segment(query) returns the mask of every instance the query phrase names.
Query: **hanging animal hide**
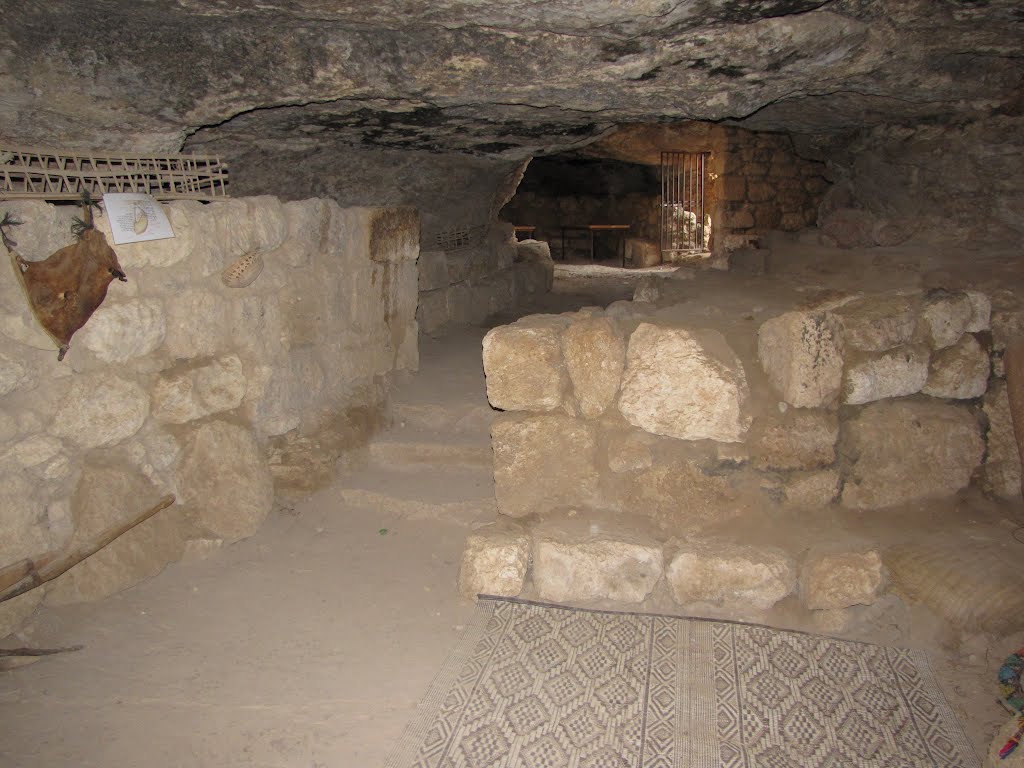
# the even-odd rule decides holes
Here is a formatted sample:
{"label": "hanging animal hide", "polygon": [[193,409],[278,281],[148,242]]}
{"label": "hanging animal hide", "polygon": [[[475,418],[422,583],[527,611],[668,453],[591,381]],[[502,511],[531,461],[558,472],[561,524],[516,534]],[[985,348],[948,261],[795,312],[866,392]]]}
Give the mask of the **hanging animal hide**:
{"label": "hanging animal hide", "polygon": [[4,234],[3,241],[11,255],[12,263],[24,289],[35,317],[59,348],[58,360],[63,360],[74,333],[83,326],[104,300],[110,283],[116,278],[122,281],[127,279],[114,252],[101,232],[92,227],[91,211],[87,207],[84,226],[76,243],[56,251],[43,261],[28,261],[11,248],[17,244]]}

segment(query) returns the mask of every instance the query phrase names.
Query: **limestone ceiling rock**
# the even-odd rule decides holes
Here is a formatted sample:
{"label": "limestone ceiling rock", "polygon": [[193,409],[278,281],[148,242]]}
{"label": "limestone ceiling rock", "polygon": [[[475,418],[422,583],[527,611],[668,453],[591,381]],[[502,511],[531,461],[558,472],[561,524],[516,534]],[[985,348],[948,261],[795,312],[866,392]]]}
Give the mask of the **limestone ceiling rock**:
{"label": "limestone ceiling rock", "polygon": [[333,0],[178,0],[174,2],[127,0],[6,0],[0,32],[0,140],[21,144],[137,151],[215,150],[226,153],[321,150],[326,147],[352,145],[498,155],[509,160],[586,143],[618,123],[690,120],[735,121],[748,127],[824,134],[878,124],[969,120],[999,112],[1020,112],[1019,94],[1024,80],[1024,9],[1018,0],[597,0],[383,0],[376,2]]}

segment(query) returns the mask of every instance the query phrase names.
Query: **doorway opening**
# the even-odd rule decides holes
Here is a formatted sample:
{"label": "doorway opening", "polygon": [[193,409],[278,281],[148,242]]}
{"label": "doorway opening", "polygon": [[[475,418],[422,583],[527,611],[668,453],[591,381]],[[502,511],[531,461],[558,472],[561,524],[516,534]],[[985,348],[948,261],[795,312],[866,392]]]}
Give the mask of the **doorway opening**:
{"label": "doorway opening", "polygon": [[662,260],[671,264],[702,257],[710,251],[711,229],[711,217],[706,205],[707,167],[708,152],[693,153],[669,151],[662,151],[661,156],[661,244]]}

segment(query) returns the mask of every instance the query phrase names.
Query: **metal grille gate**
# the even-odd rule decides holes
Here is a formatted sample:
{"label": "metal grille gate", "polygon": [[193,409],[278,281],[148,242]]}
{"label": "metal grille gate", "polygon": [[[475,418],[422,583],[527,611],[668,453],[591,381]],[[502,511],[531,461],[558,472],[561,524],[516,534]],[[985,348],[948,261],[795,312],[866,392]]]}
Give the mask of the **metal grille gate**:
{"label": "metal grille gate", "polygon": [[701,254],[708,250],[710,239],[710,219],[705,208],[706,161],[709,153],[661,152],[662,203],[661,208],[661,248],[664,261],[676,261],[687,256]]}

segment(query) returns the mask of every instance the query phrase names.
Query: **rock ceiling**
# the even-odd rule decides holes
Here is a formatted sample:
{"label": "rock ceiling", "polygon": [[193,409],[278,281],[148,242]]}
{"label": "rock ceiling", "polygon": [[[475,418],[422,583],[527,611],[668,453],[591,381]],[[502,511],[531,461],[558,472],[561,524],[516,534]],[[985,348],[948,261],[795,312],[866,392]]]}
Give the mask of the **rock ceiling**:
{"label": "rock ceiling", "polygon": [[139,151],[298,152],[353,145],[479,154],[511,160],[588,143],[619,123],[695,120],[730,121],[752,128],[829,135],[883,122],[913,124],[973,120],[997,113],[1020,114],[1024,77],[1024,8],[1018,0],[754,0],[507,0],[499,3],[476,0],[266,0],[258,3],[239,0],[8,0],[0,29],[0,140],[21,145]]}

